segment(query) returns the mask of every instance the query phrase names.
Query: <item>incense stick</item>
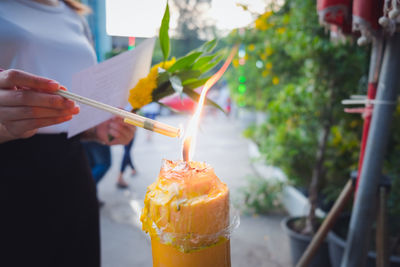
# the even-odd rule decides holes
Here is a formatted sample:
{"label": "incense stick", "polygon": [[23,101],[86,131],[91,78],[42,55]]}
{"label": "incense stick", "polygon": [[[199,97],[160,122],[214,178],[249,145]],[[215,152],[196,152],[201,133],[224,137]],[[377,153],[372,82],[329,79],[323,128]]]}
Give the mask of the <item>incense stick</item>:
{"label": "incense stick", "polygon": [[124,118],[124,122],[130,124],[152,131],[171,137],[180,137],[180,129],[154,120],[149,119],[133,113],[111,106],[95,100],[88,98],[66,91],[62,90],[58,90],[56,93],[61,96],[78,102],[84,104],[109,112],[120,117]]}

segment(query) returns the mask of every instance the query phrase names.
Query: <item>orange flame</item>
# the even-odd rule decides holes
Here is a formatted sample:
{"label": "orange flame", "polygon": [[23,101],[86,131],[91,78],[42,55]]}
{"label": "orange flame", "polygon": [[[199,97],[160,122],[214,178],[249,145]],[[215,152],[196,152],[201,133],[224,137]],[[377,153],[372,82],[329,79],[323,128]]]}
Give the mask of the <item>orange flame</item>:
{"label": "orange flame", "polygon": [[183,140],[183,146],[182,153],[184,161],[190,161],[193,157],[196,140],[197,132],[201,113],[203,109],[206,95],[210,88],[219,80],[226,70],[232,60],[238,49],[237,45],[233,47],[228,57],[221,68],[209,79],[208,79],[203,88],[196,108],[195,112],[190,121],[186,131],[185,136]]}

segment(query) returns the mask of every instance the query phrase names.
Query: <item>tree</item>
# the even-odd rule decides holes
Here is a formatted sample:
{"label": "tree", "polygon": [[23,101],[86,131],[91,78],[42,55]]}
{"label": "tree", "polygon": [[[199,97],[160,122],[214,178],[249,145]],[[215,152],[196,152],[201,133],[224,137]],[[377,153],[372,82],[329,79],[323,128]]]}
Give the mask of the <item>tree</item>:
{"label": "tree", "polygon": [[311,209],[305,225],[301,228],[304,233],[313,234],[317,225],[315,215],[320,188],[331,181],[340,181],[339,184],[345,184],[351,169],[356,169],[358,156],[359,136],[361,119],[344,113],[341,101],[357,91],[361,77],[367,73],[367,50],[358,47],[349,40],[343,43],[333,43],[329,35],[318,23],[314,0],[293,0],[285,2],[284,6],[277,11],[268,11],[258,17],[252,27],[232,34],[229,38],[233,40],[240,39],[243,45],[231,71],[229,81],[236,101],[241,105],[254,107],[267,113],[267,119],[263,125],[255,129],[252,135],[260,147],[262,153],[269,164],[280,167],[295,184],[302,186],[309,185],[309,200]]}
{"label": "tree", "polygon": [[[215,30],[215,27],[212,21],[207,20],[204,15],[210,6],[211,0],[169,0],[169,4],[171,5],[171,12],[177,13],[179,14],[176,29],[170,30],[171,34],[171,54],[177,57],[180,57],[185,55],[196,48],[202,45],[205,41],[213,39],[216,35],[214,34]],[[153,64],[162,61],[162,53],[159,45],[157,42],[156,45],[153,57]]]}
{"label": "tree", "polygon": [[179,44],[175,46],[175,53],[180,53],[185,54],[198,46],[206,40],[210,40],[215,38],[215,29],[214,22],[205,17],[205,15],[211,4],[211,0],[172,0],[171,5],[178,11],[179,15],[177,23],[177,27],[173,33]]}

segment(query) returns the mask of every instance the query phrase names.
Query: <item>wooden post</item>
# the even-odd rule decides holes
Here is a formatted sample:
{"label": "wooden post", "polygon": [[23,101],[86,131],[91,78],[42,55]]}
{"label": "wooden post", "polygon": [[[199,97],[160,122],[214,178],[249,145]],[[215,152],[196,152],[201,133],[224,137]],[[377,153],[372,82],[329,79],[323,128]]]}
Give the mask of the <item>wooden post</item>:
{"label": "wooden post", "polygon": [[388,239],[387,238],[388,236],[386,219],[387,191],[388,190],[385,186],[381,186],[379,190],[379,195],[377,219],[376,240],[376,250],[377,254],[376,261],[376,267],[389,267]]}
{"label": "wooden post", "polygon": [[341,212],[352,195],[353,191],[353,183],[350,179],[346,184],[344,188],[332,208],[314,236],[311,242],[295,267],[307,267],[315,254],[325,239],[326,236],[333,226]]}

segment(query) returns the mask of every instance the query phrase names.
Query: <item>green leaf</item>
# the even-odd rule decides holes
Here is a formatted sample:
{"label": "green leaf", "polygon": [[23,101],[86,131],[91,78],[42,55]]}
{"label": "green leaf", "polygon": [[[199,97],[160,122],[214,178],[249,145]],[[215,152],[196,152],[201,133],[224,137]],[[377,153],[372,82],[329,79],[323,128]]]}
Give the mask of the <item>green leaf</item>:
{"label": "green leaf", "polygon": [[172,73],[175,71],[185,69],[193,64],[196,60],[203,52],[192,52],[183,57],[178,59],[168,70],[171,74]]}
{"label": "green leaf", "polygon": [[198,50],[206,53],[210,52],[216,47],[217,43],[217,39],[214,39],[205,43],[201,46],[198,49]]}
{"label": "green leaf", "polygon": [[205,84],[208,79],[210,79],[211,76],[206,77],[201,79],[189,79],[185,81],[182,83],[184,87],[191,89],[195,89]]}
{"label": "green leaf", "polygon": [[216,66],[218,64],[219,64],[222,59],[222,55],[218,55],[218,57],[213,61],[207,64],[202,67],[201,67],[200,71],[203,73],[204,73],[210,70]]}
{"label": "green leaf", "polygon": [[170,76],[170,73],[164,69],[162,68],[158,68],[158,72],[157,85],[159,86],[165,82],[169,80]]}
{"label": "green leaf", "polygon": [[169,80],[173,89],[180,94],[182,94],[183,90],[182,82],[181,81],[179,77],[174,75],[175,76],[170,77]]}
{"label": "green leaf", "polygon": [[218,56],[218,54],[214,54],[212,55],[204,56],[199,58],[194,64],[192,68],[193,69],[201,69],[203,66],[212,61]]}
{"label": "green leaf", "polygon": [[181,80],[183,85],[185,82],[185,81],[194,79],[195,81],[202,73],[200,71],[196,70],[183,70],[185,71],[176,72],[175,75],[179,77]]}
{"label": "green leaf", "polygon": [[170,53],[170,40],[168,32],[169,28],[169,23],[170,17],[168,1],[167,2],[167,3],[165,11],[163,16],[161,25],[159,33],[159,38],[161,49],[163,54],[164,60],[165,62],[168,58]]}
{"label": "green leaf", "polygon": [[[186,87],[184,87],[183,90],[184,93],[186,94],[196,102],[198,102],[199,98],[200,98],[200,94],[199,94],[193,90]],[[227,114],[225,110],[215,102],[208,98],[205,99],[205,104],[208,105],[213,106],[220,110],[224,113]]]}
{"label": "green leaf", "polygon": [[158,101],[163,98],[168,96],[174,94],[175,92],[171,85],[171,83],[169,80],[159,85],[152,93],[153,102],[154,101]]}

